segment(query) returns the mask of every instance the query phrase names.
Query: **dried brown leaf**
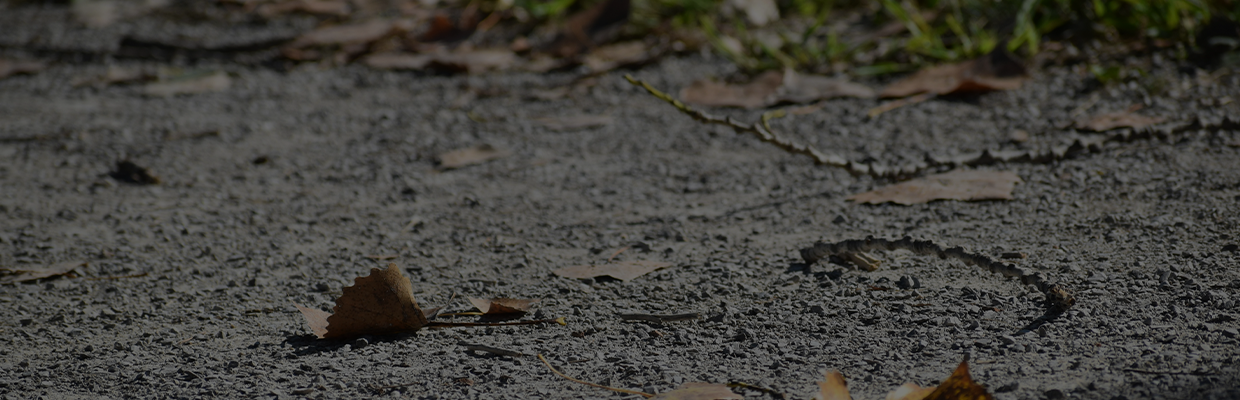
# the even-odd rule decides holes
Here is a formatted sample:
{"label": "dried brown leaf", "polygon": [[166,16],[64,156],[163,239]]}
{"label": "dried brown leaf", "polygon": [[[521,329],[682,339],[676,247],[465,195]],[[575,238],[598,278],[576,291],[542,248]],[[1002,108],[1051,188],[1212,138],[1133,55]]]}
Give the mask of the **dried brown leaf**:
{"label": "dried brown leaf", "polygon": [[171,79],[167,81],[151,83],[144,86],[142,92],[149,96],[165,97],[181,94],[194,94],[221,91],[228,89],[231,85],[231,79],[225,72],[220,71],[202,75],[195,75]]}
{"label": "dried brown leaf", "polygon": [[351,44],[368,43],[378,40],[391,33],[395,25],[392,21],[384,20],[374,20],[358,24],[330,26],[316,29],[301,35],[288,45],[288,48],[296,49],[313,46],[344,45]]}
{"label": "dried brown leaf", "polygon": [[815,400],[852,400],[848,391],[845,379],[841,373],[837,371],[830,371],[825,374],[824,380],[818,383],[820,389],[819,393],[815,395]]}
{"label": "dried brown leaf", "polygon": [[1012,200],[1011,193],[1016,183],[1022,182],[1015,173],[1002,171],[956,170],[947,173],[928,176],[880,188],[873,191],[852,195],[846,199],[862,203],[878,204],[889,202],[905,205],[918,204],[936,200]]}
{"label": "dried brown leaf", "polygon": [[261,5],[256,9],[256,13],[265,18],[271,18],[285,14],[300,12],[308,14],[331,16],[347,16],[351,13],[351,8],[347,2],[342,0],[292,0],[265,4]]}
{"label": "dried brown leaf", "polygon": [[905,383],[887,394],[884,400],[921,400],[934,391],[936,388],[931,387],[927,388],[923,388],[918,385],[911,383]]}
{"label": "dried brown leaf", "polygon": [[[951,376],[937,387],[933,388],[924,388],[912,383],[907,383],[888,393],[885,400],[993,400],[993,396],[983,387],[973,382],[968,373],[967,354]],[[824,381],[819,382],[820,392],[814,396],[816,400],[851,400],[844,378],[837,370],[827,373]]]}
{"label": "dried brown leaf", "polygon": [[438,155],[440,169],[451,169],[478,164],[507,156],[509,152],[498,149],[488,144],[481,144],[470,147],[451,151]]}
{"label": "dried brown leaf", "polygon": [[432,55],[426,54],[394,53],[377,53],[363,58],[362,62],[370,67],[378,69],[411,70],[420,70],[425,69],[432,59]]}
{"label": "dried brown leaf", "polygon": [[910,398],[906,400],[993,400],[993,396],[983,386],[979,385],[972,380],[968,371],[968,357],[966,356],[948,379],[940,384],[937,388],[922,399],[916,399]]}
{"label": "dried brown leaf", "polygon": [[799,74],[790,69],[784,72],[769,71],[759,76],[748,84],[732,85],[705,80],[695,82],[681,91],[681,98],[688,103],[710,106],[729,106],[753,109],[783,103],[803,103],[832,98],[843,97],[872,98],[875,94],[871,89],[862,85],[843,80],[814,75]]}
{"label": "dried brown leaf", "polygon": [[613,122],[613,117],[606,115],[575,115],[577,116],[553,117],[539,118],[532,120],[547,128],[556,131],[571,131],[609,125]]}
{"label": "dried brown leaf", "polygon": [[631,41],[598,47],[584,56],[582,63],[593,73],[599,73],[622,67],[644,64],[653,60],[657,55],[650,52],[647,45],[641,41]]}
{"label": "dried brown leaf", "polygon": [[0,79],[19,74],[31,74],[39,72],[46,68],[46,64],[42,61],[26,60],[0,59]]}
{"label": "dried brown leaf", "polygon": [[648,261],[626,261],[622,262],[602,265],[582,265],[566,267],[552,271],[556,275],[569,278],[586,279],[601,276],[609,276],[624,281],[628,281],[650,272],[663,268],[672,266],[672,263]]}
{"label": "dried brown leaf", "polygon": [[441,13],[435,15],[431,21],[431,25],[427,31],[420,37],[423,42],[458,42],[466,39],[474,33],[478,22],[470,15],[463,15],[459,17],[457,23],[453,23],[447,15]]}
{"label": "dried brown leaf", "polygon": [[512,314],[527,313],[532,305],[542,299],[522,299],[500,298],[485,299],[477,298],[468,298],[471,304],[481,311],[485,315]]}
{"label": "dried brown leaf", "polygon": [[875,92],[867,86],[844,80],[815,75],[800,74],[788,68],[784,73],[782,85],[776,92],[776,102],[804,103],[827,99],[843,97],[868,98],[875,98]]}
{"label": "dried brown leaf", "polygon": [[479,49],[475,50],[433,54],[428,64],[429,68],[450,72],[461,72],[475,74],[490,71],[508,70],[516,61],[516,55],[509,49]]}
{"label": "dried brown leaf", "polygon": [[117,21],[145,14],[156,9],[164,7],[171,3],[167,0],[122,1],[114,0],[77,0],[71,2],[70,13],[74,20],[89,28],[101,28],[111,25]]}
{"label": "dried brown leaf", "polygon": [[675,389],[655,396],[650,399],[654,400],[742,400],[743,397],[731,391],[727,385],[698,382],[687,382],[682,384]]}
{"label": "dried brown leaf", "polygon": [[1100,114],[1088,119],[1084,119],[1076,122],[1075,125],[1078,129],[1100,132],[1125,127],[1137,129],[1143,128],[1147,126],[1163,122],[1166,118],[1156,117],[1149,117],[1136,114],[1126,111],[1118,112]]}
{"label": "dried brown leaf", "polygon": [[1015,89],[1020,87],[1027,78],[1026,70],[1021,63],[1002,51],[996,51],[986,56],[960,63],[944,65],[923,69],[910,76],[891,84],[882,90],[879,95],[884,98],[903,97],[924,93],[945,94]]}
{"label": "dried brown leaf", "polygon": [[47,267],[26,269],[10,268],[0,268],[0,284],[4,284],[20,282],[26,282],[56,276],[62,276],[71,277],[76,276],[75,271],[79,268],[89,265],[84,261],[71,261],[52,265]]}
{"label": "dried brown leaf", "polygon": [[769,71],[759,76],[749,83],[740,85],[731,85],[708,80],[700,80],[683,89],[680,93],[680,98],[687,103],[709,106],[724,107],[760,108],[770,104],[770,99],[782,84],[783,74],[777,71]]}
{"label": "dried brown leaf", "polygon": [[373,68],[382,69],[393,69],[416,70],[433,69],[448,72],[462,72],[473,74],[497,70],[505,70],[511,68],[517,60],[515,53],[505,49],[480,49],[467,51],[424,54],[396,53],[381,53],[368,56],[363,59],[363,63]]}
{"label": "dried brown leaf", "polygon": [[319,338],[323,338],[326,336],[328,323],[327,318],[331,316],[331,313],[316,309],[305,307],[299,304],[293,304],[303,315],[311,329],[312,332]]}
{"label": "dried brown leaf", "polygon": [[386,270],[372,268],[369,276],[356,278],[353,286],[344,288],[333,309],[334,313],[329,315],[325,312],[296,305],[306,319],[312,330],[319,338],[346,338],[371,334],[376,335],[411,332],[417,331],[428,323],[424,311],[420,309],[412,294],[412,284],[395,264],[389,264]]}

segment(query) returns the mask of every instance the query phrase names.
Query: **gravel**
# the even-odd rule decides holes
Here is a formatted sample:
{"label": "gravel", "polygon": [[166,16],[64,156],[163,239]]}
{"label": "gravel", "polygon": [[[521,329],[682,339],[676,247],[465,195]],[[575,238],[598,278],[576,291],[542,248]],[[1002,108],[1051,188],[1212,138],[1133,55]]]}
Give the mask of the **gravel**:
{"label": "gravel", "polygon": [[[663,393],[686,381],[742,382],[810,398],[824,370],[842,370],[856,398],[879,398],[902,383],[937,384],[969,353],[974,377],[1002,399],[1240,398],[1240,337],[1236,299],[1240,297],[1240,147],[1240,132],[1207,128],[1168,138],[1109,145],[1104,151],[1048,164],[996,165],[1021,176],[1011,201],[865,206],[843,198],[889,183],[821,167],[744,136],[699,125],[623,81],[626,72],[673,93],[696,79],[734,70],[717,58],[691,54],[601,78],[573,98],[530,100],[525,93],[561,86],[573,76],[506,73],[483,76],[440,76],[306,65],[284,72],[232,63],[193,65],[227,71],[234,81],[227,91],[165,98],[143,97],[139,86],[74,87],[71,82],[115,65],[154,67],[146,62],[109,60],[57,64],[38,74],[0,80],[0,266],[30,267],[80,259],[89,262],[82,277],[0,287],[0,393],[7,398],[492,398],[633,398],[559,379],[536,359],[470,351],[461,342],[544,356],[569,376],[626,389]],[[1042,148],[1086,134],[1058,128],[1085,104],[1085,115],[1143,105],[1141,113],[1180,121],[1239,117],[1240,75],[1196,70],[1165,61],[1149,66],[1149,76],[1170,88],[1154,92],[1139,81],[1107,87],[1094,84],[1080,66],[1042,68],[1022,89],[973,97],[937,99],[866,118],[875,100],[832,100],[818,112],[772,121],[776,130],[852,159],[906,160],[992,148]],[[543,298],[529,318],[567,317],[568,325],[430,329],[413,334],[316,341],[293,303],[330,310],[342,287],[390,261],[405,269],[420,304],[467,312],[465,297]],[[977,252],[1009,262],[1054,276],[1076,292],[1078,304],[1061,315],[1047,315],[1037,290],[956,262],[889,251],[879,271],[862,272],[828,262],[804,266],[796,251],[815,242],[868,237],[927,239]],[[552,269],[603,261],[627,246],[615,259],[671,262],[676,265],[626,282],[604,278],[580,280],[556,277]],[[436,154],[484,143],[512,152],[504,159],[456,170],[436,170]],[[573,131],[553,131],[531,121],[536,117],[611,115],[612,124]],[[163,183],[143,186],[116,181],[107,175],[122,159],[150,169]],[[624,314],[702,314],[700,319],[670,322],[622,321]],[[444,106],[471,88],[488,93],[456,109]],[[752,121],[757,112],[715,110]],[[1026,143],[1009,141],[1015,128],[1028,132]]]}

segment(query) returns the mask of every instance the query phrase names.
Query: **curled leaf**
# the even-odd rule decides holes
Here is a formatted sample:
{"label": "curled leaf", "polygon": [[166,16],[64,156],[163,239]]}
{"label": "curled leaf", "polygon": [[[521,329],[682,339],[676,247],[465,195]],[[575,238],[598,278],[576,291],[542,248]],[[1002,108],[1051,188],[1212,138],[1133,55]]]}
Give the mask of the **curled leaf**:
{"label": "curled leaf", "polygon": [[412,284],[395,264],[390,264],[384,271],[373,267],[369,276],[356,278],[353,286],[344,288],[341,296],[337,299],[333,314],[296,305],[306,319],[312,330],[318,338],[347,338],[370,334],[376,335],[411,332],[417,331],[428,323],[425,315],[418,305],[412,294]]}
{"label": "curled leaf", "polygon": [[[968,366],[968,356],[966,356],[947,380],[943,382],[932,392],[923,399],[926,400],[993,400],[993,396],[982,386],[974,382],[969,375]],[[911,398],[907,400],[920,400]]]}
{"label": "curled leaf", "polygon": [[851,400],[844,377],[839,371],[831,371],[825,374],[824,380],[818,383],[820,389],[819,393],[815,396],[815,400]]}

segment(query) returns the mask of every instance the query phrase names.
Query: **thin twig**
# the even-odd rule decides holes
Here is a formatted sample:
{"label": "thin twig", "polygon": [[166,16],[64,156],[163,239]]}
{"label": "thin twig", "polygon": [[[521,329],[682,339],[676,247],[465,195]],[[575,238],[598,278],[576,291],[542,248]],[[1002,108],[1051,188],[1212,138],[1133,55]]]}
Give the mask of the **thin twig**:
{"label": "thin twig", "polygon": [[136,274],[120,276],[105,276],[85,278],[87,280],[109,280],[126,279],[131,278],[144,277],[149,275],[149,273],[139,273],[141,274]]}
{"label": "thin twig", "polygon": [[458,342],[457,345],[464,347],[469,351],[479,351],[503,356],[518,357],[523,357],[525,354],[515,351],[494,347],[478,344],[472,344],[464,342]]}
{"label": "thin twig", "polygon": [[554,368],[546,359],[542,354],[537,355],[538,359],[544,363],[552,372],[561,377],[574,382],[590,386],[614,391],[623,393],[640,395],[647,398],[654,397],[654,395],[638,391],[616,388],[575,379],[564,374]]}
{"label": "thin twig", "polygon": [[559,317],[561,318],[513,322],[493,323],[479,323],[457,322],[449,322],[431,321],[425,326],[430,327],[457,327],[480,326],[504,326],[545,324],[554,323],[562,325],[566,325],[566,321],[564,317]]}
{"label": "thin twig", "polygon": [[1103,151],[1103,145],[1113,142],[1127,143],[1137,140],[1156,138],[1163,139],[1179,133],[1199,130],[1220,131],[1240,128],[1240,120],[1228,115],[1217,121],[1207,121],[1200,117],[1174,125],[1164,124],[1158,127],[1148,127],[1137,129],[1118,129],[1109,134],[1074,139],[1071,143],[1042,150],[1017,150],[1009,151],[989,149],[953,157],[939,157],[927,155],[924,161],[904,166],[889,166],[851,161],[839,155],[824,153],[810,146],[791,142],[775,133],[767,122],[771,119],[785,115],[783,109],[764,114],[761,122],[747,124],[728,117],[720,117],[697,110],[646,83],[629,75],[624,76],[633,85],[641,87],[655,97],[668,103],[682,113],[701,123],[731,127],[735,132],[752,134],[761,141],[772,144],[789,153],[810,157],[815,163],[844,169],[854,175],[868,175],[876,178],[891,179],[907,178],[931,169],[986,165],[998,163],[1020,163],[1043,164],[1065,159],[1083,153],[1098,153]]}
{"label": "thin twig", "polygon": [[992,272],[1019,279],[1021,283],[1035,287],[1044,294],[1052,311],[1065,311],[1075,303],[1075,297],[1063,286],[1053,282],[1038,272],[1031,272],[1011,264],[1006,264],[981,254],[971,253],[959,246],[949,248],[924,240],[915,240],[907,236],[897,241],[871,237],[861,240],[846,240],[834,243],[817,242],[811,247],[805,248],[800,251],[802,258],[810,264],[833,255],[882,250],[907,250],[921,256],[936,256],[941,259],[954,258],[968,265],[977,265]]}
{"label": "thin twig", "polygon": [[615,252],[608,258],[607,263],[611,263],[613,259],[619,255],[620,254],[629,249],[632,246],[626,246],[619,249]]}

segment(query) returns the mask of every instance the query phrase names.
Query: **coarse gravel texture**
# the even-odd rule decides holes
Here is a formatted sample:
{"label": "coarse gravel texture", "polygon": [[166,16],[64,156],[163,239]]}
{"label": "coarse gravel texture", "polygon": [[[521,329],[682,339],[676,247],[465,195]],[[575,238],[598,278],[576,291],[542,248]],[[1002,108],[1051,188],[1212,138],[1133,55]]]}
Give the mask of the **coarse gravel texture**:
{"label": "coarse gravel texture", "polygon": [[[288,71],[205,60],[194,67],[228,71],[234,82],[226,91],[163,98],[142,96],[140,86],[80,87],[72,83],[116,65],[156,68],[151,62],[105,60],[55,64],[43,73],[0,80],[0,266],[22,268],[84,259],[84,277],[0,286],[0,390],[4,398],[342,398],[497,399],[640,398],[580,385],[555,376],[537,359],[465,351],[462,342],[544,355],[563,372],[587,381],[656,394],[686,382],[743,382],[802,398],[811,397],[824,370],[842,370],[855,398],[880,398],[903,382],[936,385],[969,353],[974,378],[1003,399],[1240,399],[1240,226],[1240,133],[1225,129],[1192,130],[1169,138],[1110,144],[1102,151],[1052,163],[994,165],[1022,177],[1011,201],[941,202],[910,206],[853,204],[845,197],[890,183],[818,166],[749,137],[696,123],[623,80],[625,72],[672,93],[702,77],[728,75],[735,68],[709,55],[686,55],[636,70],[610,73],[560,99],[537,99],[529,94],[566,85],[574,75],[506,73],[478,76],[445,76],[304,65]],[[1045,148],[1086,134],[1063,128],[1075,118],[1142,105],[1140,113],[1178,122],[1239,116],[1240,76],[1230,71],[1200,71],[1154,56],[1145,81],[1100,86],[1077,66],[1043,68],[1020,90],[912,104],[868,120],[864,114],[880,100],[833,99],[814,112],[773,121],[789,137],[847,157],[888,162],[995,148]],[[469,311],[465,297],[542,298],[527,319],[567,317],[567,325],[427,329],[414,334],[339,341],[316,341],[294,303],[330,310],[342,287],[391,261],[402,267],[423,306]],[[1047,314],[1037,290],[957,262],[889,251],[879,271],[865,272],[832,263],[803,264],[796,251],[815,242],[870,237],[927,239],[985,254],[1024,253],[1014,263],[1054,277],[1076,292],[1078,304],[1062,315]],[[612,259],[673,262],[674,266],[629,281],[561,279],[551,270]],[[485,143],[511,152],[499,160],[454,170],[436,170],[436,154]],[[611,125],[568,131],[550,131],[535,118],[609,114]],[[107,175],[121,159],[150,168],[162,185],[120,183]],[[694,313],[702,319],[662,323],[620,321],[618,313]],[[758,112],[710,110],[753,121]],[[1015,129],[1029,134],[1026,143],[1009,140]],[[735,389],[751,398],[770,398],[760,392]]]}

